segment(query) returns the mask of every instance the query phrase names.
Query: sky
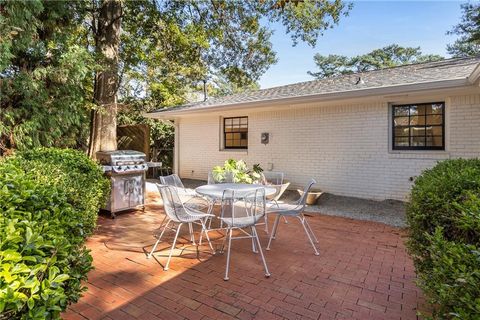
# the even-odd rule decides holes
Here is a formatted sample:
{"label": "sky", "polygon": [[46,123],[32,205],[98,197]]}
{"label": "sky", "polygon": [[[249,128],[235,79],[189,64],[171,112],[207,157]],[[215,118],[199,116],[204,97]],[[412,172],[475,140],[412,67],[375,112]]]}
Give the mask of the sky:
{"label": "sky", "polygon": [[318,40],[315,49],[303,43],[299,43],[296,47],[292,47],[292,41],[281,24],[273,24],[269,26],[276,31],[271,39],[274,49],[277,53],[278,62],[269,69],[259,80],[261,88],[266,88],[314,79],[306,72],[311,70],[316,71],[313,57],[317,52],[323,55],[336,54],[351,56],[368,53],[372,50],[395,43],[403,46],[416,47],[420,46],[423,54],[437,54],[447,57],[446,46],[455,40],[456,36],[445,35],[447,31],[460,21],[462,14],[460,7],[461,1],[353,1],[353,7],[348,16],[341,19],[339,25],[326,31]]}

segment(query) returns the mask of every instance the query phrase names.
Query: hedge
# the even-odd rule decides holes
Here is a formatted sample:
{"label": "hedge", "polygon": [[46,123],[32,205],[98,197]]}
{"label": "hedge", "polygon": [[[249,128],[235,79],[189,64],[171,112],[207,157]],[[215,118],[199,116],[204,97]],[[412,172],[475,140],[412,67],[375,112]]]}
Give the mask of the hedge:
{"label": "hedge", "polygon": [[108,190],[108,183],[102,175],[99,167],[82,153],[74,150],[48,149],[42,148],[19,153],[0,161],[0,246],[0,319],[58,319],[69,303],[76,302],[84,289],[82,283],[92,266],[92,259],[84,243],[87,236],[93,231],[98,210],[103,201]]}
{"label": "hedge", "polygon": [[409,238],[407,245],[414,261],[419,279],[419,284],[429,298],[433,309],[433,319],[480,319],[480,159],[457,159],[440,162],[434,168],[425,171],[416,179],[411,192],[411,198],[407,208],[407,220],[409,227]]}

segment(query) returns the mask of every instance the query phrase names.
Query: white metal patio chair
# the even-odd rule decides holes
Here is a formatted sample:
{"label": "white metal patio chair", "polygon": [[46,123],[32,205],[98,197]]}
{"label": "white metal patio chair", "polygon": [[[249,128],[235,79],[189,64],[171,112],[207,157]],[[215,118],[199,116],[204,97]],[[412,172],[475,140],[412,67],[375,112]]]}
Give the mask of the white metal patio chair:
{"label": "white metal patio chair", "polygon": [[310,242],[314,250],[315,255],[320,255],[314,243],[314,240],[317,244],[319,242],[312,230],[303,213],[305,209],[306,203],[306,198],[310,189],[317,182],[313,179],[311,179],[304,189],[304,193],[303,194],[296,204],[279,204],[277,208],[272,208],[271,214],[272,212],[277,214],[266,250],[270,250],[272,239],[276,238],[279,221],[281,216],[295,217],[299,219]]}
{"label": "white metal patio chair", "polygon": [[193,196],[197,196],[195,190],[188,188],[186,188],[180,178],[177,174],[170,174],[172,175],[164,176],[160,176],[159,178],[161,182],[161,184],[176,187],[179,194],[182,195]]}
{"label": "white metal patio chair", "polygon": [[[164,268],[165,272],[168,270],[173,251],[178,238],[179,232],[184,224],[188,224],[190,228],[189,229],[190,234],[193,244],[195,244],[192,223],[200,224],[202,228],[202,233],[205,233],[207,240],[212,251],[214,254],[214,250],[209,237],[205,224],[205,220],[213,216],[213,215],[185,206],[177,193],[177,189],[171,186],[157,184],[160,193],[163,201],[164,208],[167,218],[167,220],[161,232],[158,236],[157,240],[148,256],[150,258],[161,240],[167,228],[176,232],[174,240],[171,247],[167,262]],[[169,226],[171,224],[174,226]]]}
{"label": "white metal patio chair", "polygon": [[[194,189],[186,188],[180,178],[177,174],[173,174],[166,176],[159,176],[162,185],[166,185],[174,187],[185,206],[201,211],[208,208],[208,213],[212,212],[211,211],[211,205],[210,201],[204,202],[196,193]],[[191,222],[189,225],[190,232],[192,239],[192,243],[195,244],[195,240],[193,236],[193,226]],[[163,222],[162,220],[162,225],[167,217],[166,215]]]}
{"label": "white metal patio chair", "polygon": [[[231,240],[250,238],[252,240],[252,249],[255,253],[259,252],[262,260],[265,271],[265,276],[269,277],[270,275],[262,249],[261,245],[255,225],[258,221],[264,217],[265,213],[265,190],[262,188],[258,188],[241,198],[243,199],[236,199],[235,190],[225,190],[222,199],[222,214],[220,218],[225,225],[227,230],[224,245],[228,241],[227,250],[227,260],[224,281],[229,280],[230,257],[231,251]],[[239,230],[245,235],[239,236],[233,236],[233,230]],[[244,229],[250,229],[249,233]]]}
{"label": "white metal patio chair", "polygon": [[[284,183],[284,172],[265,171],[260,175],[262,175],[261,180],[262,184],[267,185],[276,189],[276,193],[268,197],[267,198],[267,203],[266,205],[267,211],[266,217],[270,212],[275,211],[274,207],[278,207],[278,202],[279,200],[287,189],[290,184],[290,182]],[[283,216],[285,223],[289,223],[288,222],[285,216]]]}

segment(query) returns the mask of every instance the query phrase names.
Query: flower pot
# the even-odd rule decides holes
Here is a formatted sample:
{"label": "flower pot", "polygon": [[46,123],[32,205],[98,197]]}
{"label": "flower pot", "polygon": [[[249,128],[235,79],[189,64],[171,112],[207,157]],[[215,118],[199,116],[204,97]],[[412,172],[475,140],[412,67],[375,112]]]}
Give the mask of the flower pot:
{"label": "flower pot", "polygon": [[[319,198],[323,193],[322,191],[311,191],[307,193],[306,204],[309,205],[315,205],[317,202]],[[303,196],[304,192],[303,190],[298,189],[297,191],[299,192],[300,196]]]}

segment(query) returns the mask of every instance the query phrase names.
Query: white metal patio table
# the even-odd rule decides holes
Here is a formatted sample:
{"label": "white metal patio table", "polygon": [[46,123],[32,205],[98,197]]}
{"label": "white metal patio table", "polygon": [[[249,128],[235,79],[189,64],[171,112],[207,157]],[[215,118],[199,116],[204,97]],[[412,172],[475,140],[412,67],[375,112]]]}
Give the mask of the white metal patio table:
{"label": "white metal patio table", "polygon": [[201,195],[216,199],[222,199],[225,190],[233,190],[235,199],[230,199],[235,200],[243,198],[249,193],[259,188],[265,188],[265,196],[269,196],[275,194],[277,190],[274,188],[266,185],[256,184],[230,183],[221,183],[217,184],[202,185],[194,190]]}
{"label": "white metal patio table", "polygon": [[[199,186],[195,190],[198,194],[215,200],[222,200],[224,196],[224,190],[234,190],[232,199],[226,199],[231,201],[239,200],[243,198],[251,192],[259,188],[263,188],[265,191],[265,196],[269,196],[274,194],[278,191],[273,187],[267,185],[255,184],[233,183],[219,183],[217,184],[211,184]],[[222,230],[225,229],[221,227],[214,229],[210,228],[211,224],[211,220],[210,219],[209,230],[207,231],[215,231]],[[265,216],[265,228],[268,235],[268,227]],[[209,209],[208,213],[212,213],[213,209],[213,204]]]}

